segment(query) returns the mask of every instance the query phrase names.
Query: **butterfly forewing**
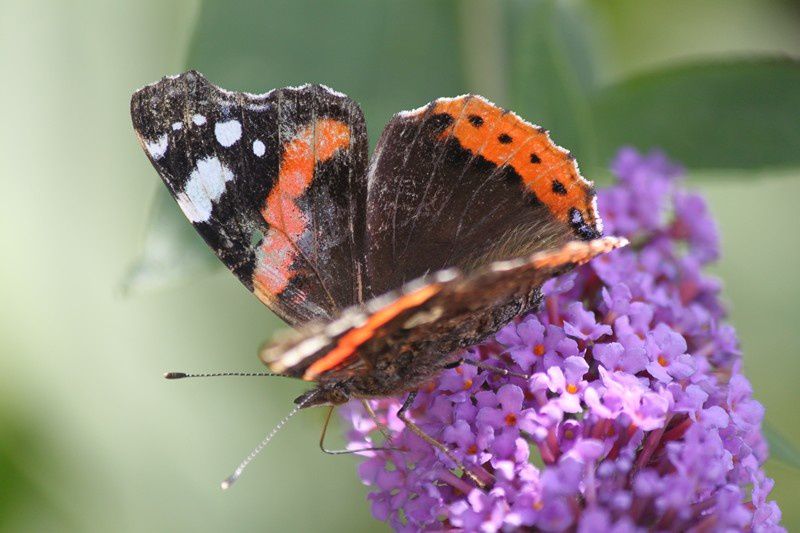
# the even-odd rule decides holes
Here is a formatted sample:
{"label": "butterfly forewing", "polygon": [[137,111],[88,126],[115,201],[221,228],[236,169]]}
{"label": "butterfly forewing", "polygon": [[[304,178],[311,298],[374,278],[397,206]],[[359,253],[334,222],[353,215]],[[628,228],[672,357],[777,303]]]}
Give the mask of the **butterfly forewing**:
{"label": "butterfly forewing", "polygon": [[479,96],[467,96],[439,99],[420,109],[397,114],[386,127],[378,143],[370,165],[367,216],[369,241],[368,272],[373,294],[380,294],[426,273],[453,266],[470,270],[493,260],[509,259],[560,246],[573,239],[589,239],[601,236],[601,228],[594,204],[594,189],[580,175],[571,154],[554,144],[545,131],[495,106]]}
{"label": "butterfly forewing", "polygon": [[130,104],[134,127],[145,151],[184,213],[219,257],[255,295],[289,323],[297,324],[316,319],[327,319],[361,299],[364,264],[363,237],[365,214],[367,145],[364,121],[358,105],[347,97],[320,85],[279,89],[259,96],[225,91],[209,83],[201,74],[191,71],[176,77],[166,78],[135,93]]}

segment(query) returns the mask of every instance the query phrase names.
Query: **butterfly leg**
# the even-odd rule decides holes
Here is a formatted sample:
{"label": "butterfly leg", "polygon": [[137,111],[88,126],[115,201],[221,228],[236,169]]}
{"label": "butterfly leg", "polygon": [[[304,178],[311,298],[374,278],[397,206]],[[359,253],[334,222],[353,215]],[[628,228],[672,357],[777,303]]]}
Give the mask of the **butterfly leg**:
{"label": "butterfly leg", "polygon": [[526,380],[530,380],[531,376],[526,374],[516,372],[484,363],[479,361],[468,359],[464,359],[462,363],[471,365],[483,370],[491,372],[496,373],[503,376],[509,376],[521,378]]}
{"label": "butterfly leg", "polygon": [[448,369],[452,369],[456,368],[465,362],[464,361],[463,359],[459,359],[455,361],[454,361],[443,366],[442,368],[446,370]]}
{"label": "butterfly leg", "polygon": [[380,421],[377,415],[367,399],[361,399],[362,405],[367,413],[373,421],[377,428],[384,438],[384,442],[389,443],[391,440],[391,435],[388,429],[384,423]]}
{"label": "butterfly leg", "polygon": [[485,488],[485,483],[481,480],[462,463],[445,445],[424,432],[421,428],[408,418],[406,413],[413,403],[417,395],[417,390],[410,393],[397,413],[397,417],[415,434],[433,447],[441,451],[481,488]]}
{"label": "butterfly leg", "polygon": [[[326,448],[324,443],[327,432],[333,411],[335,406],[331,405],[327,412],[322,431],[319,442],[320,449],[325,453],[331,455],[342,455],[370,451],[376,451],[397,450],[396,448],[386,447],[368,447],[356,449],[346,449],[334,450]],[[372,411],[370,406],[371,416],[375,416],[374,411]],[[383,429],[381,429],[382,433],[386,436]]]}

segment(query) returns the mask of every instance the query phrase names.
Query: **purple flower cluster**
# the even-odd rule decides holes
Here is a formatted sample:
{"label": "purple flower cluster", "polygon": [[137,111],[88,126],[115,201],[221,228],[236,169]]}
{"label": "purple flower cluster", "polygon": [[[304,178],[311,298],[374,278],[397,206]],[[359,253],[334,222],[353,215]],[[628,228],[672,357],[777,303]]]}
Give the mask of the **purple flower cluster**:
{"label": "purple flower cluster", "polygon": [[[773,485],[761,468],[768,454],[760,428],[763,412],[742,372],[735,331],[723,321],[719,282],[702,273],[702,267],[719,256],[717,229],[702,198],[679,188],[681,170],[659,153],[644,155],[624,148],[612,166],[619,183],[599,193],[599,204],[608,235],[626,236],[632,243],[546,285],[544,308],[507,326],[491,339],[466,351],[470,358],[532,377],[507,377],[465,365],[446,371],[419,394],[409,414],[427,433],[446,445],[486,486],[481,490],[445,456],[409,431],[395,415],[401,403],[394,399],[371,402],[390,435],[393,451],[368,452],[358,471],[363,481],[373,488],[370,498],[374,516],[401,531],[438,530],[496,531],[523,528],[551,531],[625,531],[660,530],[726,531],[730,530],[781,531],[779,507],[767,497]],[[350,426],[348,437],[352,449],[376,445],[379,428],[358,402],[343,409]]]}

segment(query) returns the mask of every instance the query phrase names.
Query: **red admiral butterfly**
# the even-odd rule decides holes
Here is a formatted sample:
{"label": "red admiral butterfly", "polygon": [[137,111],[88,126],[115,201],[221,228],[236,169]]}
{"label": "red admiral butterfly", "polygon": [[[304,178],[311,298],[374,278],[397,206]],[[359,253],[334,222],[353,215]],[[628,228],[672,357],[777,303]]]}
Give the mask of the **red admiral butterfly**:
{"label": "red admiral butterfly", "polygon": [[[478,343],[516,317],[539,306],[543,282],[625,243],[623,239],[603,236],[592,184],[581,177],[573,155],[552,143],[547,132],[475,95],[438,99],[419,109],[396,114],[385,128],[369,162],[365,122],[359,106],[346,96],[321,85],[282,88],[259,95],[226,91],[209,83],[201,74],[191,71],[139,89],[132,97],[131,114],[139,141],[181,209],[224,264],[269,308],[300,331],[294,339],[263,347],[259,356],[273,372],[314,382],[315,387],[295,400],[298,408],[410,393],[400,415],[419,436],[450,453],[403,416],[419,386],[458,361],[458,349]],[[250,456],[227,483],[238,477]]]}

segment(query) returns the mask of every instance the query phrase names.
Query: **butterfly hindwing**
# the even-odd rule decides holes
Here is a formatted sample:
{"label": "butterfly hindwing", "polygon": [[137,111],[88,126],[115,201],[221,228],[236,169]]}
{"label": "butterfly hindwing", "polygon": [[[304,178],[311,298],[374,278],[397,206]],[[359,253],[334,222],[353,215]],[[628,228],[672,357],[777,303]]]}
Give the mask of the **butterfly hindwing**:
{"label": "butterfly hindwing", "polygon": [[395,366],[392,372],[401,383],[405,380],[413,387],[415,378],[430,374],[430,369],[445,362],[447,356],[460,348],[474,344],[498,330],[516,316],[537,305],[540,297],[539,289],[545,281],[597,256],[626,244],[624,239],[606,237],[590,241],[572,241],[560,248],[536,253],[526,258],[491,263],[468,273],[453,268],[437,272],[410,282],[361,306],[348,309],[334,321],[324,324],[311,325],[290,341],[268,346],[261,351],[261,358],[272,370],[309,380],[350,377],[358,374],[374,376],[404,357],[411,359]]}
{"label": "butterfly hindwing", "polygon": [[368,274],[373,294],[380,294],[416,277],[451,266],[470,270],[494,260],[505,260],[560,246],[573,239],[589,239],[599,237],[602,231],[594,203],[594,189],[580,175],[574,160],[568,152],[555,145],[543,129],[533,125],[477,96],[438,99],[421,109],[397,114],[385,128],[370,164],[367,218],[369,241]]}
{"label": "butterfly hindwing", "polygon": [[208,82],[201,74],[191,71],[176,77],[165,78],[134,93],[131,104],[132,121],[142,146],[186,216],[229,269],[263,302],[291,324],[332,317],[342,308],[361,300],[364,263],[363,236],[365,219],[367,142],[363,116],[355,101],[320,85],[279,89],[260,95],[224,91]]}

